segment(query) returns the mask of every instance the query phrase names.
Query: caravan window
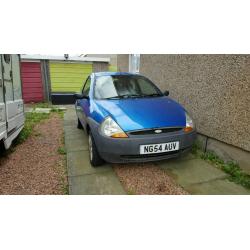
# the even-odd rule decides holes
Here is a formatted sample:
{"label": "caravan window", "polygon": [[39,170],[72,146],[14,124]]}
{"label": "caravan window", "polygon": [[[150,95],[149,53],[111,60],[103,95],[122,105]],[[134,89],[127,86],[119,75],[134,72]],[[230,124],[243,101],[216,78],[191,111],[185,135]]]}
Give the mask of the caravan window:
{"label": "caravan window", "polygon": [[10,54],[4,54],[4,60],[6,64],[9,64],[10,62]]}
{"label": "caravan window", "polygon": [[19,59],[18,55],[12,55],[12,60],[11,58],[12,63],[13,81],[13,82],[14,100],[18,100],[22,99],[21,79],[20,74],[20,66]]}

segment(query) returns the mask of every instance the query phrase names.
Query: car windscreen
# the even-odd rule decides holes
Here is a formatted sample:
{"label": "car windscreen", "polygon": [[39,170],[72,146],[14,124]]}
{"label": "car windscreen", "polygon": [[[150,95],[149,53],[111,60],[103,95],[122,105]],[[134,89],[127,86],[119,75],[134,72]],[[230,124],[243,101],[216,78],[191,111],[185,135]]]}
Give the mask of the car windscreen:
{"label": "car windscreen", "polygon": [[95,85],[94,95],[96,99],[116,99],[127,98],[155,96],[161,96],[163,95],[159,89],[149,80],[143,76],[119,75],[110,75],[108,76],[101,76],[97,77]]}

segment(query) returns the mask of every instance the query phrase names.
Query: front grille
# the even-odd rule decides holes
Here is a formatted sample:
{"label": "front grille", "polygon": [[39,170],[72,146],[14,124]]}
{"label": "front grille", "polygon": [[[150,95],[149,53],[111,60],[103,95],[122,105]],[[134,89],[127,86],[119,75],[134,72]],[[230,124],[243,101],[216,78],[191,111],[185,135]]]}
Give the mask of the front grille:
{"label": "front grille", "polygon": [[177,154],[181,151],[179,150],[175,151],[173,151],[161,153],[150,154],[134,155],[122,155],[119,157],[126,159],[124,158],[129,159],[134,159],[149,158],[158,157],[162,156],[171,155]]}
{"label": "front grille", "polygon": [[166,133],[179,131],[183,129],[182,127],[170,127],[168,128],[159,128],[151,129],[141,130],[133,131],[129,132],[129,134],[134,135],[142,135],[153,134],[157,134],[155,131],[156,130],[162,130],[162,132],[160,133],[159,134]]}

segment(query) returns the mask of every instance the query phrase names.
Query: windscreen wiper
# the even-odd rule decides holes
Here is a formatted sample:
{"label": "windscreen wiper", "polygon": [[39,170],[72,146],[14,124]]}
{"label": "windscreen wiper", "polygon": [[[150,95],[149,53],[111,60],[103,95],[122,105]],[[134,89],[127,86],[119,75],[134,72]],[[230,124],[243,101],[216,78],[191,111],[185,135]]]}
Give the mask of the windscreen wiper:
{"label": "windscreen wiper", "polygon": [[118,99],[127,98],[128,95],[116,95],[118,96],[114,96],[106,98],[105,99],[109,100],[112,99],[110,100],[114,99]]}
{"label": "windscreen wiper", "polygon": [[129,98],[140,98],[149,97],[153,97],[162,96],[161,94],[155,93],[153,94],[138,94],[124,95],[112,96],[114,97],[105,98],[108,100],[122,99]]}
{"label": "windscreen wiper", "polygon": [[145,97],[153,97],[162,96],[162,95],[158,93],[155,93],[151,94],[147,94],[143,96]]}
{"label": "windscreen wiper", "polygon": [[128,98],[141,97],[145,97],[142,95],[132,94],[130,95],[120,95],[107,98],[105,98],[109,100],[112,99],[110,100],[115,99],[121,99]]}

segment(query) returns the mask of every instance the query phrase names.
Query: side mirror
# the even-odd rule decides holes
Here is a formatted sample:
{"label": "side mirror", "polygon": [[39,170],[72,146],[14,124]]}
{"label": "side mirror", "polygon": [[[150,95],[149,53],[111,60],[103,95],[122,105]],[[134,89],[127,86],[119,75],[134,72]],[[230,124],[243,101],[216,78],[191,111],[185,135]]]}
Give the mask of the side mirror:
{"label": "side mirror", "polygon": [[169,91],[167,89],[164,93],[165,96],[169,96]]}
{"label": "side mirror", "polygon": [[89,99],[89,97],[83,94],[75,93],[74,95],[75,99]]}

